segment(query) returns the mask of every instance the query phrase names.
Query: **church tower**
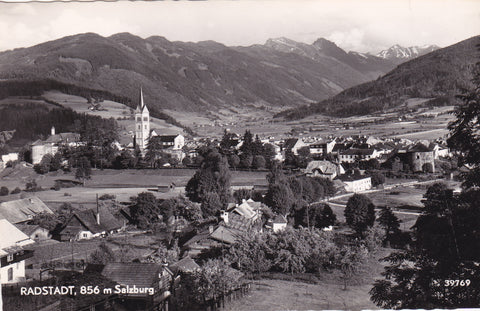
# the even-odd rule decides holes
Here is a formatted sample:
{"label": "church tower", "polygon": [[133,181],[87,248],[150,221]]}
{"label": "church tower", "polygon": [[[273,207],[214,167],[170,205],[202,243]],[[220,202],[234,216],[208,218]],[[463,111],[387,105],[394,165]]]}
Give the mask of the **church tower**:
{"label": "church tower", "polygon": [[143,153],[146,150],[150,133],[150,120],[148,108],[146,106],[143,99],[143,92],[141,87],[140,89],[139,102],[135,111],[135,143],[140,149]]}

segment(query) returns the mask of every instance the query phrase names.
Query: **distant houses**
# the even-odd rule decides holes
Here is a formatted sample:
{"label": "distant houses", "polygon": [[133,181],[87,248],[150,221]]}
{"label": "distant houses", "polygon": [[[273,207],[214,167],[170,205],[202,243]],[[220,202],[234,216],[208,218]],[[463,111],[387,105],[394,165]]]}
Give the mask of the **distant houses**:
{"label": "distant houses", "polygon": [[1,284],[17,283],[25,280],[25,259],[33,257],[33,251],[28,249],[28,246],[35,243],[32,239],[13,225],[7,219],[0,219],[0,279],[2,280]]}
{"label": "distant houses", "polygon": [[77,146],[80,144],[80,134],[68,132],[64,133],[56,134],[54,126],[52,127],[51,134],[46,140],[37,140],[31,144],[31,150],[32,164],[36,164],[40,163],[44,155],[48,154],[53,155],[58,152],[60,146],[70,146],[68,147]]}

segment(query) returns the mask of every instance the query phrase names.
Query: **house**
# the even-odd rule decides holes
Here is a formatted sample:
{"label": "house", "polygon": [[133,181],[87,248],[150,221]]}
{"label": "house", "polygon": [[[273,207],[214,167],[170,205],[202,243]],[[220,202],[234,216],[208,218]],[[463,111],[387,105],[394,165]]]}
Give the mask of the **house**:
{"label": "house", "polygon": [[51,130],[51,135],[45,140],[37,140],[31,144],[31,150],[32,164],[36,164],[40,163],[44,155],[48,154],[53,155],[58,151],[60,146],[78,146],[80,143],[80,134],[76,133],[69,132],[57,134],[55,133],[55,129],[53,126]]}
{"label": "house", "polygon": [[19,157],[18,158],[18,153],[9,153],[1,156],[1,161],[3,161],[6,165],[6,163],[11,162],[18,161]]}
{"label": "house", "polygon": [[272,219],[268,220],[266,226],[267,229],[273,230],[274,233],[276,233],[285,229],[288,223],[288,222],[285,216],[281,215],[277,215]]}
{"label": "house", "polygon": [[20,224],[16,224],[15,226],[33,240],[38,241],[47,240],[51,238],[51,236],[49,230],[38,225]]}
{"label": "house", "polygon": [[169,266],[169,268],[174,274],[175,275],[179,273],[180,272],[192,272],[196,270],[200,269],[200,267],[191,257],[187,256],[177,262],[174,263]]}
{"label": "house", "polygon": [[381,154],[374,149],[351,148],[343,151],[339,151],[338,155],[338,159],[340,163],[341,162],[352,163],[356,161],[367,161],[371,159],[376,158],[380,156],[380,155]]}
{"label": "house", "polygon": [[338,177],[343,182],[344,186],[346,192],[358,192],[368,190],[372,188],[371,177],[367,176],[362,176],[364,175],[358,176],[343,175]]}
{"label": "house", "polygon": [[98,210],[91,209],[75,212],[57,234],[56,238],[61,241],[78,240],[90,239],[95,237],[104,236],[119,231],[124,225],[122,222],[115,218],[107,208],[103,206],[99,206]]}
{"label": "house", "polygon": [[334,147],[336,143],[336,139],[330,140],[332,141],[316,142],[314,143],[309,145],[310,151],[311,156],[314,158],[318,158],[324,155],[330,154],[333,150]]}
{"label": "house", "polygon": [[25,223],[31,220],[37,215],[42,213],[53,214],[53,211],[44,203],[37,197],[34,196],[32,197],[22,199],[9,201],[0,203],[0,219],[7,219],[11,223],[16,224]]}
{"label": "house", "polygon": [[329,178],[327,179],[333,180],[337,176],[345,173],[345,171],[341,164],[333,163],[329,161],[310,161],[304,171],[307,176]]}
{"label": "house", "polygon": [[392,153],[392,154],[386,163],[390,165],[392,171],[401,171],[424,172],[435,173],[435,164],[434,162],[435,158],[434,149],[426,146],[421,143],[418,143],[414,145],[404,149],[399,149]]}
{"label": "house", "polygon": [[308,145],[303,142],[303,140],[296,138],[289,138],[291,139],[286,139],[283,145],[282,151],[283,151],[284,155],[286,151],[291,151],[293,154],[298,155],[298,149],[308,146]]}
{"label": "house", "polygon": [[242,231],[233,228],[229,228],[221,224],[215,228],[211,226],[206,230],[199,233],[186,242],[182,247],[188,256],[194,257],[198,255],[203,251],[205,251],[213,247],[220,247],[226,245],[231,245],[235,243],[237,239],[242,233]]}
{"label": "house", "polygon": [[422,172],[420,171],[426,172],[435,173],[434,154],[434,150],[426,146],[421,143],[418,143],[412,147],[408,148],[407,152],[409,164],[412,171],[417,172]]}
{"label": "house", "polygon": [[25,280],[25,259],[33,257],[33,251],[28,249],[28,246],[36,243],[6,219],[0,219],[0,279],[2,284],[17,283]]}
{"label": "house", "polygon": [[130,262],[126,263],[108,263],[104,265],[96,265],[95,269],[89,269],[90,264],[85,271],[93,270],[100,273],[105,278],[119,284],[114,286],[114,290],[119,296],[116,303],[121,304],[122,310],[130,310],[134,311],[141,310],[168,310],[168,303],[167,298],[171,295],[169,291],[173,273],[165,266],[157,263],[147,263]]}
{"label": "house", "polygon": [[158,144],[162,147],[162,151],[171,155],[180,161],[186,156],[182,149],[185,144],[185,140],[184,136],[180,134],[174,135],[160,135],[156,132],[160,132],[154,129],[151,132],[149,141],[154,141],[156,140]]}

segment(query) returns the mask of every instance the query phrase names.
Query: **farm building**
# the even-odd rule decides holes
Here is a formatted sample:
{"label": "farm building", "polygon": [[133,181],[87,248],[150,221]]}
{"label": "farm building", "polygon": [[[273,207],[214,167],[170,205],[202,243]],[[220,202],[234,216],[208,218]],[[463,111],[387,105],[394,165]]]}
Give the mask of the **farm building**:
{"label": "farm building", "polygon": [[33,251],[28,249],[28,245],[35,243],[34,241],[8,221],[5,219],[0,219],[0,279],[2,280],[2,284],[17,283],[25,280],[25,259],[33,257]]}
{"label": "farm building", "polygon": [[9,201],[0,203],[0,219],[7,219],[11,223],[16,224],[25,223],[31,220],[35,216],[42,213],[53,214],[53,211],[44,203],[37,197],[33,196],[33,197],[16,200]]}
{"label": "farm building", "polygon": [[97,211],[93,209],[84,210],[79,212],[74,212],[63,228],[59,232],[55,234],[55,237],[61,241],[78,240],[90,239],[96,237],[102,236],[116,232],[123,228],[124,224],[113,216],[111,212],[106,207],[100,206]]}

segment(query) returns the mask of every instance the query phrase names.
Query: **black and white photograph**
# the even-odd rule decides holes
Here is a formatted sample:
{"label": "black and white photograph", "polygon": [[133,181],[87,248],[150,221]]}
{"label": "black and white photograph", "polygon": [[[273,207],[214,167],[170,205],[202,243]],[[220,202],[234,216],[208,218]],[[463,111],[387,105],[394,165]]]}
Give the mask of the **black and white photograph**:
{"label": "black and white photograph", "polygon": [[0,1],[0,311],[191,311],[372,310],[480,310],[480,0],[265,0],[11,1]]}

